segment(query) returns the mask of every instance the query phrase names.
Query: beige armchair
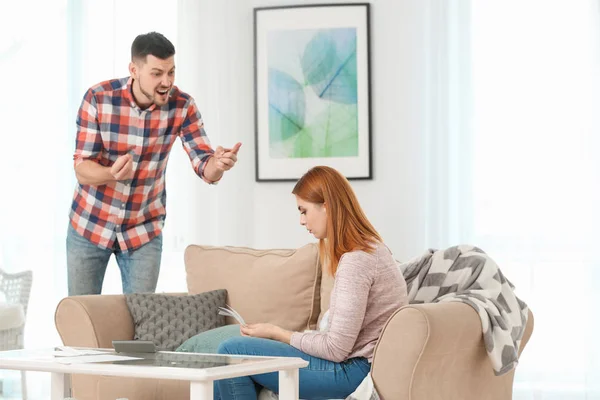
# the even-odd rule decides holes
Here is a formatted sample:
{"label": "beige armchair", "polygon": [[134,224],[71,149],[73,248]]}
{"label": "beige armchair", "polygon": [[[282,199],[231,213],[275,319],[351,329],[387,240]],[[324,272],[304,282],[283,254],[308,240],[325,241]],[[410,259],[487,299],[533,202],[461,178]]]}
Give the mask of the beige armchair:
{"label": "beige armchair", "polygon": [[[374,384],[384,400],[511,400],[514,371],[499,377],[495,376],[483,343],[481,323],[478,314],[469,305],[461,303],[435,303],[405,306],[389,318],[376,346],[372,369]],[[305,321],[306,328],[314,328],[324,312],[329,308],[329,294],[334,280],[321,275],[316,246],[309,246],[293,251],[189,246],[185,258],[188,289],[191,294],[222,288],[228,289],[228,303],[237,310],[250,322],[290,323],[289,316],[295,317],[295,330],[301,329],[297,321]],[[62,300],[56,309],[55,324],[64,344],[70,346],[112,348],[112,340],[134,339],[134,325],[123,295],[70,296]],[[72,375],[73,396],[80,400],[112,400],[123,397],[133,400],[189,400],[189,383],[171,380],[151,380],[118,378],[105,376]],[[533,330],[533,317],[531,312],[520,350],[524,348]],[[285,281],[288,285],[277,285]],[[279,307],[265,307],[275,304]]]}
{"label": "beige armchair", "polygon": [[[439,303],[409,306],[401,308],[389,319],[377,345],[372,367],[372,374],[377,391],[387,400],[511,400],[514,371],[499,377],[495,377],[482,340],[481,323],[477,314],[470,306],[462,303]],[[123,295],[104,295],[71,297],[65,299],[59,304],[56,315],[56,324],[64,345],[111,348],[113,339],[133,339],[133,323]],[[119,396],[134,400],[189,400],[189,386],[186,382],[174,381],[149,381],[108,377],[80,376],[74,375],[73,380],[74,394],[78,400],[113,400]],[[530,312],[526,331],[521,346],[522,351],[533,331],[533,316]]]}
{"label": "beige armchair", "polygon": [[[515,369],[502,376],[495,376],[482,339],[481,321],[476,311],[467,304],[456,302],[408,305],[400,309],[389,319],[376,347],[372,368],[373,379],[378,392],[385,399],[414,400],[512,400],[512,389]],[[526,328],[521,344],[521,353],[532,334],[534,323],[533,315],[530,310]]]}

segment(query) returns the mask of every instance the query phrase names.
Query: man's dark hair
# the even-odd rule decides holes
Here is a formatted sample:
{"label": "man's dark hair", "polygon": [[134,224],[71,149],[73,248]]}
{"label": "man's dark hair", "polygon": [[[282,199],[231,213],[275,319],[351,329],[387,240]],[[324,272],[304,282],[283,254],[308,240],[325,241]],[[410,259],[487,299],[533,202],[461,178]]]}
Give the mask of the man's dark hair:
{"label": "man's dark hair", "polygon": [[145,61],[148,55],[152,55],[160,59],[164,60],[174,55],[175,53],[175,49],[172,43],[163,35],[157,32],[152,32],[144,34],[138,35],[133,42],[131,48],[131,53],[132,61],[141,60]]}

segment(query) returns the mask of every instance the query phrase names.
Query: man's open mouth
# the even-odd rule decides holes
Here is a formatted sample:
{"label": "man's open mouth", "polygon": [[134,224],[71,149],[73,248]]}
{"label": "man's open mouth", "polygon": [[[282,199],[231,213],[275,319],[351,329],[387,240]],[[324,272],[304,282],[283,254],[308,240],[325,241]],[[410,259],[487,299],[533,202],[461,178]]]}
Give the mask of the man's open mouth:
{"label": "man's open mouth", "polygon": [[161,95],[166,95],[168,93],[169,89],[165,89],[161,90],[157,90],[157,94],[158,93]]}

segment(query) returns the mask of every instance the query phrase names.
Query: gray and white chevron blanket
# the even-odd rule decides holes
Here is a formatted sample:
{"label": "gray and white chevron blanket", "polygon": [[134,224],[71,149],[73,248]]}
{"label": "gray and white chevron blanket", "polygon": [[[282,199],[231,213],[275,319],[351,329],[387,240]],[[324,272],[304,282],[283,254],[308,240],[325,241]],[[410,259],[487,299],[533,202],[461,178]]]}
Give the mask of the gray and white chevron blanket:
{"label": "gray and white chevron blanket", "polygon": [[[527,305],[516,297],[513,286],[504,276],[496,263],[482,250],[474,246],[460,245],[441,250],[430,249],[421,256],[404,263],[399,264],[407,284],[409,303],[414,304],[445,302],[463,302],[474,308],[481,320],[485,347],[496,375],[501,375],[511,370],[518,362],[518,350],[527,323],[528,311]],[[369,374],[353,394],[344,400],[380,400]]]}

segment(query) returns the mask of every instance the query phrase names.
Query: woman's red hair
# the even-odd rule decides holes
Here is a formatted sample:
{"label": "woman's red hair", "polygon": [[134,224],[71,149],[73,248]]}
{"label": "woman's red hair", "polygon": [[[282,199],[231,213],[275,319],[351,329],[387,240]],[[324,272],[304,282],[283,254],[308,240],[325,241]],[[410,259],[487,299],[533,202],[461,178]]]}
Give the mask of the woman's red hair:
{"label": "woman's red hair", "polygon": [[302,199],[311,203],[324,204],[326,208],[327,218],[327,237],[319,241],[321,264],[327,266],[331,276],[335,276],[339,261],[342,255],[347,252],[360,250],[372,253],[374,244],[382,241],[379,234],[368,220],[359,204],[355,194],[347,179],[336,170],[326,166],[318,166],[311,169],[302,176],[296,184],[292,193]]}

